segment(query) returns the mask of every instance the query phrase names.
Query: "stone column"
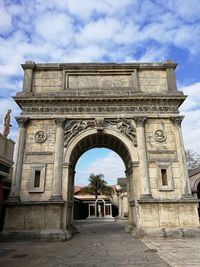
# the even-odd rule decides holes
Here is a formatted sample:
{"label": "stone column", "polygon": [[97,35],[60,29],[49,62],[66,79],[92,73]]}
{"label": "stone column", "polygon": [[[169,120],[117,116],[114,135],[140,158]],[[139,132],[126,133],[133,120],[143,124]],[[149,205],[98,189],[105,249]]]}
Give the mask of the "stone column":
{"label": "stone column", "polygon": [[139,117],[135,119],[137,126],[137,130],[136,128],[137,134],[137,139],[138,149],[140,170],[141,186],[141,197],[151,197],[150,189],[149,176],[147,160],[147,153],[146,142],[145,133],[144,124],[147,118],[145,117]]}
{"label": "stone column", "polygon": [[64,141],[64,124],[65,120],[63,119],[55,119],[56,127],[57,125],[56,134],[55,150],[54,163],[54,173],[53,186],[52,195],[50,200],[59,201],[63,200],[62,195],[62,167],[63,161]]}
{"label": "stone column", "polygon": [[31,93],[32,91],[32,84],[33,74],[33,70],[35,67],[35,62],[33,61],[29,61],[25,62],[25,64],[22,64],[23,70],[24,68],[24,73],[23,88],[23,92],[26,93]]}
{"label": "stone column", "polygon": [[186,160],[185,152],[184,147],[183,136],[182,138],[181,124],[183,117],[179,116],[180,117],[172,117],[171,120],[173,121],[174,125],[175,133],[175,137],[176,143],[177,153],[180,169],[181,176],[183,176],[183,182],[184,184],[183,193],[184,191],[183,196],[189,197],[188,196],[192,197],[189,183],[189,179],[187,167]]}
{"label": "stone column", "polygon": [[20,193],[21,181],[23,166],[23,162],[25,147],[26,137],[26,133],[27,129],[26,127],[29,120],[29,118],[25,118],[20,117],[16,118],[16,119],[19,126],[19,131],[17,144],[16,148],[16,152],[15,159],[16,157],[13,173],[13,179],[11,187],[11,191],[9,199],[9,201],[19,201],[20,199]]}

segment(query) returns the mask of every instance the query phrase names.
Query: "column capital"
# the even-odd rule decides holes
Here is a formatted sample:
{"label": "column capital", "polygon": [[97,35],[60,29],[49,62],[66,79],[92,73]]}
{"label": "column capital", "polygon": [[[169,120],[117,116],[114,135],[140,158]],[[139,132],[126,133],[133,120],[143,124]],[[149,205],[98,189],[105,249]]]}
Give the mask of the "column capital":
{"label": "column capital", "polygon": [[54,121],[57,127],[61,127],[64,128],[66,120],[66,118],[54,118]]}
{"label": "column capital", "polygon": [[23,128],[26,127],[30,119],[28,118],[30,117],[16,117],[16,120],[19,126],[19,127]]}
{"label": "column capital", "polygon": [[137,127],[139,125],[140,126],[144,126],[144,124],[147,119],[147,117],[145,116],[141,116],[139,117],[135,117],[133,118],[136,123]]}
{"label": "column capital", "polygon": [[170,117],[170,120],[176,125],[181,126],[182,121],[184,118],[184,116],[173,116],[175,117]]}
{"label": "column capital", "polygon": [[26,61],[25,63],[21,65],[24,70],[29,69],[35,69],[36,65],[34,61]]}
{"label": "column capital", "polygon": [[69,162],[65,162],[61,165],[65,168],[73,169],[72,164]]}

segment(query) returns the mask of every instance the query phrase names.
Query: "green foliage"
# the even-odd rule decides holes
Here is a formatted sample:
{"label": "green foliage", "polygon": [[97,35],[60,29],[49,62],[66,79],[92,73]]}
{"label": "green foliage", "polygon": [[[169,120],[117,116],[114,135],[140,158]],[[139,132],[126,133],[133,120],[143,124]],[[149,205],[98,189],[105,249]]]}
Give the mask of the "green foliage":
{"label": "green foliage", "polygon": [[98,196],[103,194],[107,195],[111,195],[112,193],[112,187],[108,186],[106,181],[104,179],[104,175],[102,174],[94,175],[96,174],[90,174],[89,179],[89,185],[85,187],[83,187],[80,191],[80,192],[95,195],[96,200]]}

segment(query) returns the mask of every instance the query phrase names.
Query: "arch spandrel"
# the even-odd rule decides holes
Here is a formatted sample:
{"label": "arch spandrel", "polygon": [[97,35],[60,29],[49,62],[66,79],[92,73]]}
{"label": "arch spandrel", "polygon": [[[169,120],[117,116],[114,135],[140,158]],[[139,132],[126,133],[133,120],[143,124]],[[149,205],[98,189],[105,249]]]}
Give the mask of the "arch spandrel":
{"label": "arch spandrel", "polygon": [[104,129],[103,132],[98,132],[97,129],[89,129],[79,134],[69,142],[65,149],[64,154],[64,162],[70,163],[74,168],[76,163],[82,154],[90,149],[94,148],[103,147],[108,148],[116,152],[122,159],[126,167],[126,168],[130,167],[130,163],[138,160],[138,154],[136,149],[131,141],[126,137],[112,129]]}

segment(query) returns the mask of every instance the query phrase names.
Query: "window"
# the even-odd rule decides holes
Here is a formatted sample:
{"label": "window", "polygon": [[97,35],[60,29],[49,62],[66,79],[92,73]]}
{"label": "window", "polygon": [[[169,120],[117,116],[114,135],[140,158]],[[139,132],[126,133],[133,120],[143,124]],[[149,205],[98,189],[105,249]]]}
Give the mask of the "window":
{"label": "window", "polygon": [[39,188],[40,187],[40,183],[41,171],[37,170],[36,172],[35,170],[34,184],[34,188]]}
{"label": "window", "polygon": [[46,165],[44,164],[31,164],[30,180],[29,183],[29,193],[43,193],[44,191],[45,182],[46,174]]}
{"label": "window", "polygon": [[161,174],[162,184],[163,186],[167,186],[168,185],[167,176],[167,170],[165,169],[161,169]]}
{"label": "window", "polygon": [[161,191],[173,191],[174,189],[174,184],[172,172],[172,164],[168,162],[160,162],[158,163],[157,164],[157,176],[158,190]]}

